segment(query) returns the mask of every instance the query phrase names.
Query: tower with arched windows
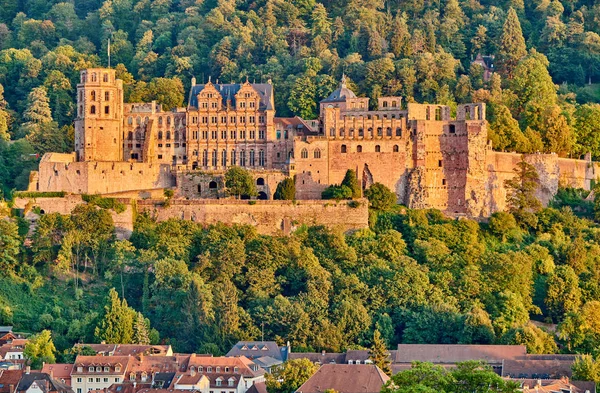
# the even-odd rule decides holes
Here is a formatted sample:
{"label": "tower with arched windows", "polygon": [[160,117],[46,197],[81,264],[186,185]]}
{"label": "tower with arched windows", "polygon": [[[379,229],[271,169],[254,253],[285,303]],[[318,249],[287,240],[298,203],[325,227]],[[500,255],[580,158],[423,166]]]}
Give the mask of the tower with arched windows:
{"label": "tower with arched windows", "polygon": [[116,79],[115,70],[100,68],[81,70],[80,77],[80,82],[77,86],[77,115],[75,121],[75,150],[77,157],[77,161],[123,161],[123,141],[122,128],[123,106],[123,91],[122,80]]}

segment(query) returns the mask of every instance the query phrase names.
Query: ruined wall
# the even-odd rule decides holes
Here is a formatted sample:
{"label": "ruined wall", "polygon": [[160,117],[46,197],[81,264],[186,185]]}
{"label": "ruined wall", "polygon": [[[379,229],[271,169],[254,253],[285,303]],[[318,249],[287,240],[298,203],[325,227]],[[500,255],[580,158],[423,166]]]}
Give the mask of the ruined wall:
{"label": "ruined wall", "polygon": [[169,165],[161,164],[134,163],[122,162],[69,162],[52,160],[52,156],[44,157],[39,166],[39,176],[38,191],[63,191],[71,193],[103,194],[127,191],[153,189],[170,187],[174,184]]}
{"label": "ruined wall", "polygon": [[300,225],[324,225],[330,227],[338,227],[345,231],[368,227],[368,204],[366,200],[359,200],[359,207],[350,207],[347,200],[338,203],[329,201],[303,201],[296,203],[285,201],[255,201],[225,200],[220,203],[214,200],[172,200],[168,207],[157,201],[145,200],[136,202],[138,212],[147,212],[160,221],[176,218],[209,224],[221,222],[229,225],[236,224],[254,225],[259,233],[274,235],[287,234]]}
{"label": "ruined wall", "polygon": [[[211,172],[203,171],[182,171],[176,173],[177,196],[189,199],[203,199],[210,198],[215,199],[226,198],[224,179],[225,171],[215,171]],[[284,172],[275,170],[271,171],[266,170],[260,171],[256,170],[250,172],[254,179],[257,190],[259,194],[258,199],[273,199],[277,186],[288,175]]]}
{"label": "ruined wall", "polygon": [[[600,177],[600,164],[588,161],[563,158],[559,158],[556,154],[531,154],[525,156],[525,160],[536,168],[540,179],[540,186],[537,191],[536,195],[546,206],[556,193],[558,188],[567,186],[587,189],[591,189],[591,183]],[[504,185],[505,181],[515,176],[514,169],[521,158],[522,154],[497,152],[488,149],[487,156],[487,179],[485,187],[485,202],[481,216],[490,216],[494,211],[506,210],[506,197],[507,191]]]}

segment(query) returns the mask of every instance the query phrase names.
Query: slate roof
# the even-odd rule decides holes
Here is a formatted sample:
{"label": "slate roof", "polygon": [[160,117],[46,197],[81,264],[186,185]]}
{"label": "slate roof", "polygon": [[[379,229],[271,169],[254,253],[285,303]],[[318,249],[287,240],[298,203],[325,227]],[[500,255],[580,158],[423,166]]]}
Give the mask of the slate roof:
{"label": "slate roof", "polygon": [[63,383],[55,379],[50,377],[48,374],[40,372],[32,372],[28,373],[24,373],[21,378],[19,382],[16,391],[21,392],[26,391],[34,382],[38,384],[44,391],[49,392],[69,393],[73,393],[73,391],[70,387]]}
{"label": "slate roof", "polygon": [[269,368],[283,363],[281,360],[273,358],[269,356],[265,356],[255,359],[254,358],[254,363],[258,364],[261,367],[265,368]]}
{"label": "slate roof", "polygon": [[[273,85],[266,83],[259,83],[261,84],[252,83],[251,86],[258,94],[260,98],[259,110],[274,110],[271,98],[273,94]],[[231,100],[231,105],[235,107],[236,103],[235,95],[241,88],[244,84],[212,84],[222,97],[222,104],[225,108],[227,100]],[[191,87],[189,102],[188,106],[196,108],[198,107],[197,95],[204,89],[207,84],[197,84]]]}
{"label": "slate roof", "polygon": [[455,344],[451,345],[439,344],[399,344],[394,363],[410,363],[414,361],[430,362],[435,363],[454,363],[472,360],[483,360],[489,363],[501,363],[506,359],[512,359],[526,355],[526,347],[519,345],[459,345]]}
{"label": "slate roof", "polygon": [[4,334],[7,333],[12,332],[13,326],[0,326],[0,334]]}
{"label": "slate roof", "polygon": [[320,367],[318,371],[309,378],[297,391],[299,393],[321,393],[328,389],[333,389],[337,392],[342,393],[379,393],[382,387],[390,378],[375,365],[367,364],[354,365],[342,364],[327,364]]}
{"label": "slate roof", "polygon": [[287,358],[287,347],[279,347],[275,341],[238,341],[226,355],[227,357],[244,356],[250,359],[253,359],[268,356],[278,360],[285,361]]}
{"label": "slate roof", "polygon": [[352,98],[357,98],[356,94],[350,89],[346,85],[346,79],[345,75],[343,75],[339,87],[335,90],[325,99],[320,102],[343,102],[347,100],[345,99]]}

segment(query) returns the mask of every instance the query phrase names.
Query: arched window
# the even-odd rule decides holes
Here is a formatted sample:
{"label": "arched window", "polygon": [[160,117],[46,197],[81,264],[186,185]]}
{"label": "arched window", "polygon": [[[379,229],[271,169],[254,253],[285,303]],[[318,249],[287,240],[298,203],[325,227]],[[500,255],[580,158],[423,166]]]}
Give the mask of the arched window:
{"label": "arched window", "polygon": [[380,127],[378,127],[377,130],[377,136],[381,137],[382,135],[383,137],[383,129]]}
{"label": "arched window", "polygon": [[301,154],[301,158],[304,159],[308,158],[308,151],[305,147],[303,150],[302,148]]}
{"label": "arched window", "polygon": [[161,140],[163,139],[163,133],[164,132],[160,131],[158,133],[158,139]]}
{"label": "arched window", "polygon": [[91,80],[92,82],[96,82],[97,80],[97,75],[96,73],[92,73]]}
{"label": "arched window", "polygon": [[252,148],[249,153],[249,165],[251,166],[255,166],[255,152]]}
{"label": "arched window", "polygon": [[383,107],[386,108],[388,107],[388,102],[386,101],[383,102]]}
{"label": "arched window", "polygon": [[231,153],[231,165],[236,165],[237,161],[237,159],[236,150],[232,150]]}
{"label": "arched window", "polygon": [[209,184],[209,189],[216,189],[217,187],[217,182],[215,181],[211,181]]}
{"label": "arched window", "polygon": [[373,136],[373,128],[369,127],[368,130],[368,136],[371,137]]}
{"label": "arched window", "polygon": [[91,105],[90,110],[90,114],[96,114],[96,109],[95,105]]}
{"label": "arched window", "polygon": [[149,118],[146,116],[144,119],[144,124],[148,124]]}
{"label": "arched window", "polygon": [[341,145],[341,153],[347,153],[347,146],[345,145]]}
{"label": "arched window", "polygon": [[381,148],[380,145],[376,145],[375,148],[375,152],[379,152],[377,153],[381,152]]}
{"label": "arched window", "polygon": [[103,76],[103,82],[107,82],[105,83],[109,82],[109,77],[107,73],[104,73]]}
{"label": "arched window", "polygon": [[246,165],[246,157],[245,150],[241,150],[240,153],[240,166],[245,167]]}
{"label": "arched window", "polygon": [[133,133],[134,132],[130,131],[128,133],[128,140],[133,140]]}
{"label": "arched window", "polygon": [[161,115],[158,120],[159,127],[160,126],[162,126],[163,122],[163,118]]}
{"label": "arched window", "polygon": [[386,130],[386,136],[391,137],[392,135],[392,131],[391,127],[387,127]]}
{"label": "arched window", "polygon": [[264,167],[265,165],[265,155],[263,149],[259,150],[259,165],[260,167]]}
{"label": "arched window", "polygon": [[256,180],[256,185],[262,186],[266,185],[265,184],[264,178],[260,177]]}
{"label": "arched window", "polygon": [[95,91],[91,91],[90,96],[91,97],[91,101],[95,101],[96,99],[96,93]]}
{"label": "arched window", "polygon": [[207,150],[203,150],[202,163],[203,166],[208,166],[208,152]]}
{"label": "arched window", "polygon": [[393,148],[393,152],[399,152],[399,148],[398,145],[394,145]]}
{"label": "arched window", "polygon": [[396,130],[396,136],[401,137],[402,135],[402,129],[399,127],[397,127]]}
{"label": "arched window", "polygon": [[171,124],[171,117],[167,117],[167,126],[170,126]]}
{"label": "arched window", "polygon": [[341,137],[344,137],[345,135],[345,130],[342,126],[342,128],[340,128],[340,132],[339,133]]}
{"label": "arched window", "polygon": [[392,107],[395,107],[393,108],[397,107],[397,105],[396,101],[392,101]]}
{"label": "arched window", "polygon": [[212,166],[217,166],[218,163],[217,150],[213,150],[211,157],[213,159],[211,160]]}
{"label": "arched window", "polygon": [[364,136],[364,132],[363,128],[359,128],[358,135],[359,137],[363,137]]}
{"label": "arched window", "polygon": [[314,158],[317,159],[321,158],[321,153],[320,149],[316,148],[314,152]]}
{"label": "arched window", "polygon": [[141,124],[141,118],[139,115],[136,119],[136,124],[139,125]]}
{"label": "arched window", "polygon": [[362,147],[363,146],[359,145],[357,147],[357,152],[360,152],[358,153],[362,152]]}
{"label": "arched window", "polygon": [[132,125],[133,123],[133,119],[130,115],[128,118],[128,125]]}
{"label": "arched window", "polygon": [[174,134],[174,140],[178,141],[179,139],[179,131],[175,131]]}
{"label": "arched window", "polygon": [[166,139],[169,140],[171,139],[171,133],[172,132],[168,131],[166,133]]}
{"label": "arched window", "polygon": [[227,150],[222,150],[221,159],[221,166],[225,167],[226,165],[227,167]]}

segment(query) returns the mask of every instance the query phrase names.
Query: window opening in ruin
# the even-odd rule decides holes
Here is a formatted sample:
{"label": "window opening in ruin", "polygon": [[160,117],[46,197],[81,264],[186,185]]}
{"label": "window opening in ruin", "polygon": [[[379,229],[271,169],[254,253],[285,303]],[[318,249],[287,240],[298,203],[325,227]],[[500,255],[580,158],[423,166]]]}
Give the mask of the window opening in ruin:
{"label": "window opening in ruin", "polygon": [[386,101],[383,102],[383,107],[386,108],[388,107],[388,102]]}
{"label": "window opening in ruin", "polygon": [[375,148],[375,152],[381,152],[381,148],[380,145],[376,145]]}
{"label": "window opening in ruin", "polygon": [[456,133],[456,126],[454,124],[450,124],[452,125],[449,125],[449,133],[454,134]]}
{"label": "window opening in ruin", "polygon": [[104,113],[108,115],[110,112],[109,106],[105,106],[104,109]]}
{"label": "window opening in ruin", "polygon": [[265,184],[264,178],[261,177],[256,180],[256,184],[260,186],[264,186]]}
{"label": "window opening in ruin", "polygon": [[301,154],[301,158],[305,159],[308,158],[308,150],[304,148],[303,150],[302,148]]}
{"label": "window opening in ruin", "polygon": [[436,108],[435,113],[435,119],[438,121],[442,120],[441,115],[441,108],[437,107],[439,108]]}
{"label": "window opening in ruin", "polygon": [[442,167],[443,161],[442,160],[438,160],[438,166],[441,167]]}
{"label": "window opening in ruin", "polygon": [[211,181],[209,184],[209,189],[216,189],[217,187],[217,182],[215,181]]}
{"label": "window opening in ruin", "polygon": [[359,145],[357,147],[357,152],[360,152],[358,153],[362,152],[362,147],[363,146]]}
{"label": "window opening in ruin", "polygon": [[345,145],[341,145],[341,153],[347,153],[347,146]]}
{"label": "window opening in ruin", "polygon": [[317,159],[321,158],[321,153],[320,149],[316,148],[318,149],[315,149],[314,154],[314,158]]}
{"label": "window opening in ruin", "polygon": [[107,73],[104,73],[103,76],[103,82],[109,82],[109,77]]}
{"label": "window opening in ruin", "polygon": [[104,100],[107,101],[111,100],[110,99],[110,94],[109,92],[105,92],[104,96]]}
{"label": "window opening in ruin", "polygon": [[393,148],[393,152],[399,152],[399,148],[398,145],[394,145]]}
{"label": "window opening in ruin", "polygon": [[95,105],[92,105],[90,108],[90,114],[96,114],[96,109]]}

